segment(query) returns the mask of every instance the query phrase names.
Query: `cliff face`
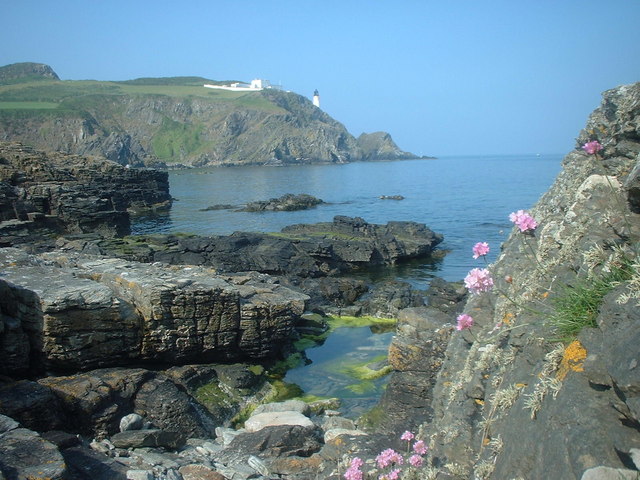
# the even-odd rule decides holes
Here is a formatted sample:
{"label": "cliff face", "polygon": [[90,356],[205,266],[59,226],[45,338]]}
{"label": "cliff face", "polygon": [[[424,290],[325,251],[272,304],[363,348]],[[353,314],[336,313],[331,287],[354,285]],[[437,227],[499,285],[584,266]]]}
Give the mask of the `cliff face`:
{"label": "cliff face", "polygon": [[257,92],[233,92],[203,88],[203,82],[214,83],[206,80],[188,77],[173,79],[146,79],[140,82],[104,82],[42,81],[34,82],[30,75],[26,75],[22,84],[14,74],[11,87],[0,87],[0,140],[15,140],[41,148],[85,155],[100,155],[122,164],[151,165],[158,162],[198,166],[258,164],[277,165],[308,163],[340,163],[365,160],[416,158],[412,154],[400,151],[387,134],[372,135],[364,146],[350,134],[344,126],[316,107],[306,98],[294,93],[275,90],[265,90]]}
{"label": "cliff face", "polygon": [[171,204],[167,171],[128,169],[106,159],[58,153],[45,153],[20,144],[0,142],[0,246],[33,241],[31,235],[37,231],[41,234],[48,230],[52,233],[78,233],[99,232],[107,236],[122,235],[130,233],[129,214],[168,208]]}
{"label": "cliff face", "polygon": [[[510,479],[559,478],[565,479],[614,478],[599,476],[607,472],[617,478],[637,478],[640,420],[640,381],[638,349],[640,342],[639,283],[640,279],[638,193],[640,174],[640,82],[604,92],[602,105],[594,111],[578,138],[578,147],[563,159],[563,170],[553,185],[530,213],[539,222],[533,233],[514,229],[498,260],[489,269],[495,284],[490,291],[472,295],[463,310],[476,321],[470,330],[455,331],[449,322],[455,323],[455,314],[446,322],[428,312],[421,324],[414,319],[409,325],[429,330],[434,343],[447,345],[444,354],[437,348],[442,363],[429,386],[426,421],[420,429],[429,443],[434,478],[481,478]],[[561,341],[561,325],[572,322],[589,309],[594,312],[589,326]],[[598,141],[604,149],[591,154],[579,147],[590,141]],[[399,333],[410,327],[400,324]],[[444,333],[452,331],[450,341]]]}

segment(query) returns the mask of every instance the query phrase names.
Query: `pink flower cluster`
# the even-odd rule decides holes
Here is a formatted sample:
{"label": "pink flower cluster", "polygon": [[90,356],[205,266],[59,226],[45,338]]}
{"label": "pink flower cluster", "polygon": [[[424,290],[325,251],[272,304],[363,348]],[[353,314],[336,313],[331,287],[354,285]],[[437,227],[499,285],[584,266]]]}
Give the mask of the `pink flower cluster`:
{"label": "pink flower cluster", "polygon": [[404,460],[403,456],[392,449],[386,449],[379,454],[376,458],[376,462],[379,468],[384,468],[393,465],[393,464],[402,465]]}
{"label": "pink flower cluster", "polygon": [[[383,473],[379,475],[378,480],[399,480],[402,472],[401,468],[394,468],[403,465],[405,460],[401,454],[390,448],[381,452],[376,458],[377,467],[381,470],[391,468],[387,473]],[[414,454],[409,457],[408,462],[412,467],[422,467],[424,459],[421,457],[427,453],[427,448],[423,440],[419,440],[414,443],[412,447]],[[354,457],[351,461],[349,466],[344,475],[345,480],[363,480],[364,472],[360,469],[364,464],[363,460],[358,457]],[[411,431],[406,431],[402,434],[401,439],[410,443],[416,437]]]}
{"label": "pink flower cluster", "polygon": [[462,314],[457,317],[457,324],[456,329],[459,331],[466,330],[464,329],[469,329],[473,326],[474,322],[474,318],[467,314]]}
{"label": "pink flower cluster", "polygon": [[491,290],[494,284],[493,280],[489,271],[486,269],[473,268],[464,279],[465,287],[473,294],[477,294]]}
{"label": "pink flower cluster", "polygon": [[477,242],[472,249],[473,254],[473,258],[476,259],[489,253],[489,246],[487,242]]}
{"label": "pink flower cluster", "polygon": [[345,471],[344,478],[347,480],[363,480],[363,473],[360,469],[364,463],[363,460],[358,457],[354,457],[351,461],[349,468]]}
{"label": "pink flower cluster", "polygon": [[535,219],[523,210],[518,210],[517,212],[513,212],[509,215],[509,219],[518,227],[521,232],[533,231],[538,225]]}
{"label": "pink flower cluster", "polygon": [[596,140],[585,143],[582,147],[582,149],[587,153],[591,155],[595,154],[602,150],[603,148],[601,144]]}

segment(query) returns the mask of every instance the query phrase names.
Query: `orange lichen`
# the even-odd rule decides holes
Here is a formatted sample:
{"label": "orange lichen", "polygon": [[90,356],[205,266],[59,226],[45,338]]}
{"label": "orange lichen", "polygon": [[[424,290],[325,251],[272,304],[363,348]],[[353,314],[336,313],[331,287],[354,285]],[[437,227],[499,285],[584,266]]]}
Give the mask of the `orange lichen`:
{"label": "orange lichen", "polygon": [[506,313],[503,317],[502,322],[503,323],[507,325],[511,325],[515,316],[514,314],[509,312],[510,313]]}
{"label": "orange lichen", "polygon": [[569,371],[581,372],[584,371],[583,365],[587,355],[587,351],[578,340],[573,340],[565,349],[556,377],[560,381],[564,380]]}

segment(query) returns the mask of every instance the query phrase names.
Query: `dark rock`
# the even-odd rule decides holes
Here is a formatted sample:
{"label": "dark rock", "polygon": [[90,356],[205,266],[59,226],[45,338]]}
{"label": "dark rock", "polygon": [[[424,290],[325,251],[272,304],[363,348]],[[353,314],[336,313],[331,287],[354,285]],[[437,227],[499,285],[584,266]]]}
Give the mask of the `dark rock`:
{"label": "dark rock", "polygon": [[63,457],[55,445],[45,440],[35,432],[24,428],[18,428],[0,435],[0,471],[5,475],[7,480],[44,478],[52,480],[62,480],[67,478],[68,471]]}
{"label": "dark rock", "polygon": [[396,333],[389,348],[388,360],[393,370],[386,388],[376,409],[381,413],[371,426],[378,432],[383,431],[398,434],[406,430],[414,430],[423,422],[428,421],[433,413],[430,404],[434,394],[433,390],[445,353],[452,330],[450,317],[444,313],[431,307],[405,308],[399,312]]}
{"label": "dark rock", "polygon": [[220,381],[232,389],[252,389],[256,387],[260,381],[260,377],[254,373],[244,364],[230,364],[228,365],[217,365],[214,367]]}
{"label": "dark rock", "polygon": [[640,214],[640,156],[634,168],[627,178],[624,185],[627,191],[627,199],[630,209],[633,213]]}
{"label": "dark rock", "polygon": [[80,440],[77,435],[75,435],[62,431],[49,431],[41,434],[42,438],[50,442],[55,445],[61,450],[76,446],[80,444]]}
{"label": "dark rock", "polygon": [[394,281],[386,281],[375,285],[368,296],[362,302],[364,312],[377,317],[381,317],[396,318],[401,309],[423,306],[425,302],[421,293],[413,289],[410,284],[404,282]]}
{"label": "dark rock", "polygon": [[429,287],[424,295],[427,305],[438,309],[448,314],[453,315],[461,312],[464,307],[464,303],[468,296],[468,291],[464,286],[463,282],[448,282],[438,277],[434,277],[431,281]]}
{"label": "dark rock", "polygon": [[226,204],[217,204],[199,210],[202,211],[209,211],[224,210],[236,208],[235,207],[234,205]]}
{"label": "dark rock", "polygon": [[60,153],[47,153],[17,144],[0,142],[0,244],[26,243],[34,241],[33,234],[38,233],[42,236],[54,233],[88,232],[99,233],[107,237],[124,235],[130,232],[129,214],[168,208],[171,203],[167,173],[161,171],[128,169],[106,159],[65,155]]}
{"label": "dark rock", "polygon": [[63,405],[60,411],[68,412],[69,419],[64,428],[68,431],[97,436],[106,436],[119,431],[120,420],[124,415],[133,411],[139,413],[156,426],[167,431],[181,432],[185,435],[198,436],[213,436],[216,426],[213,419],[191,397],[162,374],[139,369],[105,369],[66,377],[48,377],[40,380],[41,384],[48,385],[58,398],[58,403]]}
{"label": "dark rock", "polygon": [[252,271],[278,275],[296,275],[304,277],[321,277],[377,265],[391,265],[412,259],[428,257],[443,240],[442,235],[433,232],[423,224],[412,222],[390,222],[385,225],[369,224],[361,218],[336,216],[332,223],[302,224],[285,227],[280,234],[236,232],[228,236],[199,237],[195,236],[162,236],[136,237],[140,250],[125,254],[122,250],[130,248],[125,240],[113,240],[98,242],[97,247],[104,254],[140,261],[153,261],[174,264],[209,265],[221,272],[247,272]]}
{"label": "dark rock", "polygon": [[205,410],[188,395],[163,375],[156,375],[156,377],[144,383],[140,388],[135,397],[135,409],[142,413],[144,417],[154,425],[168,432],[180,432],[185,437],[214,437],[216,423]]}
{"label": "dark rock", "polygon": [[231,441],[228,449],[243,452],[259,452],[260,456],[272,457],[295,456],[309,457],[312,454],[320,450],[322,445],[321,440],[321,431],[316,427],[304,427],[296,425],[283,425],[279,426],[266,427],[256,432],[240,434]]}
{"label": "dark rock", "polygon": [[81,445],[75,446],[62,450],[62,454],[67,465],[72,479],[77,480],[91,479],[94,480],[127,480],[127,472],[129,468],[121,463],[112,458],[110,458],[87,447]]}
{"label": "dark rock", "polygon": [[240,211],[252,212],[273,211],[292,211],[309,209],[318,205],[324,203],[322,200],[307,194],[286,194],[278,198],[274,198],[264,201],[257,201],[248,203],[244,208],[240,209]]}
{"label": "dark rock", "polygon": [[179,448],[184,445],[186,438],[185,434],[178,432],[170,432],[158,429],[149,429],[145,430],[133,430],[117,433],[110,438],[111,441],[115,447],[120,448],[162,447],[174,450]]}
{"label": "dark rock", "polygon": [[25,380],[0,385],[0,413],[17,421],[23,426],[39,432],[66,428],[68,418],[54,392],[48,387],[39,383]]}

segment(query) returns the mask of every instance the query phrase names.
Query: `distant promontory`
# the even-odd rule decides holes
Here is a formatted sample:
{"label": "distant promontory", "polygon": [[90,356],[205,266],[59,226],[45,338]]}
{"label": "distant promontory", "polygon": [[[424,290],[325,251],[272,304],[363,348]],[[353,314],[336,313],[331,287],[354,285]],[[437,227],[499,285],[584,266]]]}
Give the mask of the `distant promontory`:
{"label": "distant promontory", "polygon": [[357,139],[341,124],[301,95],[277,89],[265,89],[258,91],[235,91],[207,88],[203,85],[225,83],[199,77],[144,78],[126,81],[89,81],[61,80],[50,66],[36,63],[20,63],[0,67],[0,139],[18,141],[38,148],[74,154],[103,156],[124,165],[181,167],[186,166],[279,165],[408,159],[420,157],[401,150],[386,132],[362,134]]}

